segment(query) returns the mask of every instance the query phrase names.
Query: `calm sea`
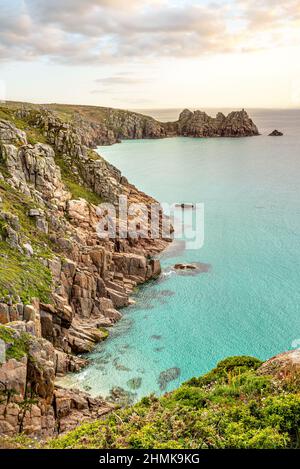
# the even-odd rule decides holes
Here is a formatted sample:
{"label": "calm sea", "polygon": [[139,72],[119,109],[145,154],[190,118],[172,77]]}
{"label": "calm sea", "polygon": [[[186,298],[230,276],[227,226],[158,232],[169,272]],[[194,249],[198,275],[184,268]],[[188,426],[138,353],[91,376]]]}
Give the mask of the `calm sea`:
{"label": "calm sea", "polygon": [[[152,392],[161,393],[158,382],[160,373],[172,367],[180,368],[180,376],[168,384],[166,390],[170,390],[189,378],[207,372],[222,358],[232,355],[252,355],[264,359],[300,344],[300,111],[249,110],[250,115],[257,124],[262,136],[239,139],[214,138],[210,139],[172,138],[157,140],[126,141],[114,146],[99,148],[100,153],[119,168],[136,185],[162,202],[203,202],[205,209],[205,239],[203,247],[197,250],[183,250],[175,242],[171,251],[161,257],[164,273],[161,279],[143,286],[135,296],[136,305],[123,310],[124,317],[111,332],[111,337],[93,353],[91,365],[80,373],[67,378],[66,383],[90,390],[94,394],[107,395],[111,388],[118,386],[135,393],[137,398]],[[171,273],[171,267],[178,262],[203,262],[211,265],[211,271],[195,276],[182,276]],[[162,120],[175,120],[180,110],[149,110],[144,112]],[[284,132],[284,136],[279,138],[266,136],[276,128]],[[139,388],[132,391],[133,381]]]}

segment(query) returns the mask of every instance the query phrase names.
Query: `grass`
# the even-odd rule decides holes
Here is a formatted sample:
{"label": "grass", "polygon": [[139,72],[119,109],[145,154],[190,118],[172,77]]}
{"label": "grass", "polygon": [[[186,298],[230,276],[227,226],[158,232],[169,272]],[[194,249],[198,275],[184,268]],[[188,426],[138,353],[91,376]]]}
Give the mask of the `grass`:
{"label": "grass", "polygon": [[[0,106],[0,119],[4,119],[9,121],[17,127],[17,128],[26,132],[27,138],[28,143],[33,145],[37,143],[47,143],[46,138],[43,133],[41,129],[34,127],[30,124],[30,119],[20,119],[15,116],[15,109],[12,107],[4,106]],[[34,113],[37,112],[33,110],[30,112]]]}
{"label": "grass", "polygon": [[109,332],[108,329],[107,329],[103,327],[99,327],[98,330],[100,330],[102,332],[103,336],[102,340],[106,340],[109,336]]}
{"label": "grass", "polygon": [[51,302],[51,295],[52,277],[49,269],[41,262],[40,258],[26,256],[9,247],[6,242],[0,241],[0,298],[4,298],[9,296],[16,300],[20,298],[25,304],[29,304],[33,298],[38,298],[43,302],[47,303]]}
{"label": "grass", "polygon": [[60,167],[62,179],[67,188],[71,194],[73,199],[77,199],[82,198],[91,204],[98,205],[102,203],[103,199],[98,195],[88,188],[79,183],[75,175],[73,174],[71,169],[67,162],[60,156],[56,156],[55,160],[57,165]]}
{"label": "grass", "polygon": [[51,301],[51,291],[52,279],[50,271],[41,260],[52,257],[51,243],[47,235],[39,230],[36,226],[34,220],[27,215],[30,209],[37,207],[33,200],[15,190],[4,181],[0,181],[0,195],[3,201],[0,212],[8,214],[9,217],[14,216],[18,217],[20,226],[19,233],[24,242],[28,242],[32,245],[34,252],[34,256],[29,257],[15,249],[10,247],[4,239],[7,224],[5,220],[0,220],[0,233],[2,240],[0,238],[0,297],[12,296],[14,298],[20,297],[24,303],[30,303],[32,298],[37,297],[42,301],[47,302]]}
{"label": "grass", "polygon": [[19,338],[16,336],[15,332],[11,329],[7,327],[0,325],[0,340],[4,341],[7,346],[6,353],[6,358],[9,359],[13,358],[17,360],[21,360],[25,356],[28,354],[29,339],[29,335],[25,333],[21,333]]}
{"label": "grass", "polygon": [[[51,302],[51,296],[52,280],[50,271],[44,264],[43,259],[51,258],[55,249],[47,234],[40,231],[36,226],[35,220],[28,216],[29,210],[33,208],[42,208],[29,197],[12,188],[6,181],[0,181],[1,212],[10,217],[14,216],[18,217],[20,228],[17,232],[21,239],[20,245],[29,242],[35,254],[30,258],[16,249],[11,248],[5,240],[8,221],[0,219],[0,298],[11,297],[16,300],[20,299],[25,303],[30,303],[33,297],[37,297],[44,302]],[[95,205],[102,202],[101,197],[79,183],[66,161],[58,155],[55,162],[60,166],[63,180],[74,199],[82,198]],[[45,138],[41,130],[30,125],[30,119],[34,120],[36,111],[35,107],[31,106],[31,111],[27,119],[20,119],[15,117],[16,106],[0,106],[0,118],[8,120],[20,129],[25,130],[29,143],[46,142]],[[0,170],[6,179],[10,177],[5,166],[5,162],[0,162]]]}
{"label": "grass", "polygon": [[37,440],[33,440],[29,437],[23,434],[20,434],[13,437],[1,436],[0,437],[0,449],[22,449],[27,448],[29,449],[38,446],[38,444]]}

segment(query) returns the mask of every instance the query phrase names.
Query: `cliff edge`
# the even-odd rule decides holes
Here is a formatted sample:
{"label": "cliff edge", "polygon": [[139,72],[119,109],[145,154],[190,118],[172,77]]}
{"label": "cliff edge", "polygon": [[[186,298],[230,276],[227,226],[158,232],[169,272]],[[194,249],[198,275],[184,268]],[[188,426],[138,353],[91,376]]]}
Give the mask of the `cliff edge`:
{"label": "cliff edge", "polygon": [[[105,412],[109,405],[80,393],[55,388],[55,377],[85,366],[86,360],[76,355],[91,351],[96,344],[108,336],[110,327],[122,317],[120,309],[130,304],[130,296],[137,285],[159,275],[160,263],[154,256],[164,248],[170,239],[164,239],[160,232],[163,216],[158,203],[129,183],[118,170],[86,146],[84,129],[47,109],[1,106],[0,111],[0,325],[1,366],[0,371],[0,434],[14,435],[22,432],[42,438],[73,427],[80,421]],[[136,227],[137,235],[120,236],[122,224],[118,217],[118,200],[121,195],[126,197],[128,204],[144,204],[146,217],[141,217],[138,209],[130,214],[131,225]],[[98,225],[107,223],[106,213],[97,208],[103,202],[116,208],[115,214],[117,230],[114,236],[99,237]],[[158,207],[157,217],[158,237],[154,239],[141,236],[148,228],[148,223],[154,215],[150,209],[153,204]]]}

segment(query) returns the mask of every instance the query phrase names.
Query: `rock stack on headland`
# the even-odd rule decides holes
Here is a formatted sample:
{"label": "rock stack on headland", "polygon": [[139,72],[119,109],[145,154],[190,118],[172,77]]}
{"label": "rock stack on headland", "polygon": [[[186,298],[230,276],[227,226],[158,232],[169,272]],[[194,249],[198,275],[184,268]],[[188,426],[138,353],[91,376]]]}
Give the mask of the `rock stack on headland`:
{"label": "rock stack on headland", "polygon": [[[129,203],[144,203],[151,218],[150,205],[157,202],[129,183],[118,170],[91,149],[97,145],[114,143],[123,138],[156,138],[170,135],[203,136],[245,136],[258,134],[257,129],[245,111],[230,114],[226,117],[220,114],[214,119],[201,112],[182,111],[178,122],[163,124],[149,117],[130,112],[104,108],[51,105],[50,107],[10,103],[0,106],[0,359],[0,434],[12,436],[23,432],[31,436],[45,437],[68,430],[84,420],[95,418],[111,410],[111,404],[77,391],[65,390],[55,385],[55,377],[77,370],[86,364],[86,360],[76,355],[91,351],[96,344],[107,337],[109,328],[121,318],[120,309],[130,304],[130,296],[135,286],[159,275],[161,265],[153,256],[161,251],[171,239],[152,239],[137,237],[99,239],[96,228],[101,216],[97,211],[97,205],[101,200],[117,205],[119,195],[127,195]],[[158,223],[161,228],[163,216],[160,211]]]}
{"label": "rock stack on headland", "polygon": [[215,118],[208,116],[205,112],[199,111],[193,112],[187,109],[181,113],[177,122],[168,124],[167,128],[176,135],[191,137],[237,137],[254,136],[259,134],[258,129],[245,110],[232,112],[226,116],[219,112]]}

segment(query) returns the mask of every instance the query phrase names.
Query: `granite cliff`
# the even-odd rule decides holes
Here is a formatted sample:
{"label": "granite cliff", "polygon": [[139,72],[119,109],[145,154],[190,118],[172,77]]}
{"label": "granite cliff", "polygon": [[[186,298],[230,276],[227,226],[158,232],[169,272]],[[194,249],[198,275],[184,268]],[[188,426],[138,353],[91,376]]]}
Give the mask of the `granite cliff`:
{"label": "granite cliff", "polygon": [[[161,265],[153,256],[161,251],[170,239],[144,237],[138,234],[148,229],[148,221],[155,215],[159,231],[163,216],[157,202],[129,183],[120,172],[87,146],[85,127],[63,119],[57,113],[44,109],[2,106],[0,110],[0,324],[0,344],[2,348],[0,375],[0,433],[11,435],[22,432],[38,436],[48,436],[73,426],[80,421],[105,412],[111,406],[81,393],[62,390],[54,386],[55,377],[80,368],[87,362],[76,355],[91,351],[96,343],[105,339],[111,326],[122,317],[119,309],[131,303],[130,295],[137,285],[159,275]],[[116,237],[99,238],[97,228],[99,221],[106,222],[105,213],[98,212],[97,205],[103,201],[117,205],[119,195],[127,196],[129,203],[143,203],[146,208],[146,221],[138,211],[131,213],[131,223],[137,227],[138,236],[119,237],[121,224],[117,225]],[[159,208],[156,216],[149,208],[153,204]]]}

